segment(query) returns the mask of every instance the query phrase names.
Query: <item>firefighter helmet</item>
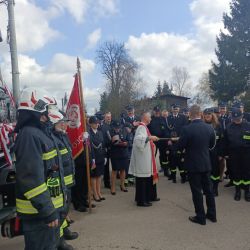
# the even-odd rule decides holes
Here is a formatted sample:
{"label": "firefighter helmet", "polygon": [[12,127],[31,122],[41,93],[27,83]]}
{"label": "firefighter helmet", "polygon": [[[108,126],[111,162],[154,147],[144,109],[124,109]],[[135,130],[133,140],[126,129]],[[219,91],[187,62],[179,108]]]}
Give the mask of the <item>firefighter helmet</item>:
{"label": "firefighter helmet", "polygon": [[48,105],[56,105],[56,101],[54,97],[52,97],[47,94],[42,90],[36,90],[29,88],[27,88],[23,90],[20,96],[20,103],[18,109],[19,110],[28,110],[37,112],[42,113],[46,111]]}

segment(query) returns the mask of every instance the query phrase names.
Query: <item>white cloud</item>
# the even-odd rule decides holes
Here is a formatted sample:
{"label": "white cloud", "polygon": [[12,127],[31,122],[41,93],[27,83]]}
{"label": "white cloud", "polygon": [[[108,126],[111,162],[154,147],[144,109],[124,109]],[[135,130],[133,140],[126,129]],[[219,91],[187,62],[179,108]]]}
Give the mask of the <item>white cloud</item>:
{"label": "white cloud", "polygon": [[[46,66],[39,65],[35,59],[30,57],[26,55],[20,55],[19,58],[21,90],[24,87],[29,87],[42,88],[53,94],[57,98],[58,102],[63,96],[66,91],[69,95],[73,86],[73,75],[76,70],[76,57],[71,56],[64,54],[55,54],[50,63]],[[84,91],[86,101],[89,111],[93,112],[94,108],[98,106],[99,96],[99,89],[90,88],[85,86]],[[7,83],[11,83],[11,75],[9,70],[11,66],[9,57],[6,55],[3,62],[1,66],[4,79]],[[95,67],[95,63],[91,60],[81,58],[82,70],[84,76],[90,74],[94,71]]]}
{"label": "white cloud", "polygon": [[[216,36],[223,27],[222,18],[223,12],[228,11],[230,0],[194,0],[190,5],[190,10],[194,18],[195,31],[192,34],[182,35],[163,32],[164,33],[155,33],[147,34],[143,33],[138,37],[130,36],[126,44],[132,56],[142,67],[142,74],[147,82],[150,83],[148,90],[148,94],[152,94],[155,89],[158,80],[169,80],[171,75],[171,71],[174,66],[186,67],[190,74],[193,87],[197,84],[201,74],[209,69],[211,65],[211,60],[215,58],[214,50],[216,46]],[[194,89],[190,91],[195,91],[195,87]]]}
{"label": "white cloud", "polygon": [[94,48],[101,38],[102,33],[100,28],[99,28],[95,30],[90,34],[89,35],[87,39],[87,48],[89,49]]}
{"label": "white cloud", "polygon": [[[59,32],[50,27],[50,21],[58,15],[54,8],[50,8],[45,10],[37,6],[33,1],[27,0],[20,0],[16,1],[15,10],[16,28],[18,43],[18,51],[21,52],[31,51],[35,50],[40,49],[45,46],[48,42],[53,40],[59,36]],[[7,33],[6,31],[7,27],[7,8],[1,8],[0,23],[4,38],[6,41]],[[6,45],[4,49],[6,50]]]}
{"label": "white cloud", "polygon": [[51,0],[51,4],[56,7],[57,7],[59,11],[63,12],[66,11],[70,13],[78,23],[80,23],[84,21],[88,13],[91,13],[92,16],[104,17],[112,15],[117,13],[118,11],[118,0]]}
{"label": "white cloud", "polygon": [[55,5],[61,11],[67,10],[75,19],[79,23],[83,21],[88,10],[90,5],[90,0],[54,0],[50,2]]}

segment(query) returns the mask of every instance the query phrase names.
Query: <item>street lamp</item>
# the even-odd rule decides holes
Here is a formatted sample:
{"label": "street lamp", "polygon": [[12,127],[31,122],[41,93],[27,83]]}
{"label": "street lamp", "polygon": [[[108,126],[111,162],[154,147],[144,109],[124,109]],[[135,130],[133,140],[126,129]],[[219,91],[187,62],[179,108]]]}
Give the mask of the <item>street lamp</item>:
{"label": "street lamp", "polygon": [[[12,71],[12,84],[14,100],[15,100],[16,104],[18,104],[19,100],[20,89],[19,84],[19,72],[18,65],[17,48],[16,37],[15,24],[14,11],[14,7],[15,3],[14,0],[0,0],[0,4],[4,4],[7,6],[8,14],[8,30],[7,28],[8,34],[8,41],[10,48],[11,57]],[[2,38],[1,33],[0,35],[0,43]]]}

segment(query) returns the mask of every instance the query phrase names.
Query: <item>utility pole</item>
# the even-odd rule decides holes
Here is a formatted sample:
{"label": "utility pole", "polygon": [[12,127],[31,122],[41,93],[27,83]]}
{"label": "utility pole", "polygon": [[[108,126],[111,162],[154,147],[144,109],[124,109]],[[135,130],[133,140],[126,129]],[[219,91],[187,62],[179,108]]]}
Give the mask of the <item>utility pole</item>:
{"label": "utility pole", "polygon": [[12,80],[13,94],[16,105],[17,104],[19,103],[20,88],[19,77],[18,59],[17,52],[16,32],[15,27],[14,8],[14,4],[15,4],[14,0],[7,0],[8,17],[9,19],[8,23],[9,41],[10,51],[11,55],[12,73]]}

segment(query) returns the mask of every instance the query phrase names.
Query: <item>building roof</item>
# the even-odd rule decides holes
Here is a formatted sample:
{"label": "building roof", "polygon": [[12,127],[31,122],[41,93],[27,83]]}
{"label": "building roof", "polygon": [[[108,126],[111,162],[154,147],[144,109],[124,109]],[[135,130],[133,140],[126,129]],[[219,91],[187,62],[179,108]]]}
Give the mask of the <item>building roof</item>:
{"label": "building roof", "polygon": [[190,98],[182,96],[178,96],[173,94],[164,94],[166,95],[162,95],[157,97],[152,97],[151,99],[166,98],[170,97],[178,99],[182,99],[186,100],[190,99]]}

